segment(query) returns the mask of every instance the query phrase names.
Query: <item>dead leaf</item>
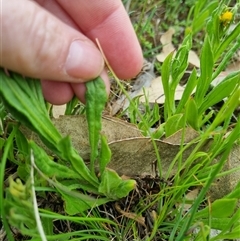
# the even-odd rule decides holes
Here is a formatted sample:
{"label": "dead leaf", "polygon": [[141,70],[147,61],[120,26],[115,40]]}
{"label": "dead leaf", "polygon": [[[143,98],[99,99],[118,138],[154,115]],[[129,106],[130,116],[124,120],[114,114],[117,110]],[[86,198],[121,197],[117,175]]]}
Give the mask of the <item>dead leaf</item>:
{"label": "dead leaf", "polygon": [[[196,199],[199,193],[199,188],[194,188],[194,189],[189,191],[185,196],[185,201],[184,203],[180,203],[176,206],[182,209],[186,212],[189,211],[192,206],[193,201]],[[190,202],[191,203],[186,203],[186,202]]]}
{"label": "dead leaf", "polygon": [[[60,116],[60,118],[54,119],[52,120],[54,124],[63,136],[70,135],[74,146],[79,152],[83,159],[88,159],[90,154],[89,142],[88,133],[88,129],[86,117],[83,115],[76,116]],[[111,142],[128,138],[135,136],[140,137],[142,136],[141,131],[134,125],[127,122],[123,121],[118,118],[104,116],[102,119],[102,129],[101,133],[106,136],[107,136],[108,142]]]}
{"label": "dead leaf", "polygon": [[199,188],[194,188],[196,189],[191,190],[187,193],[185,197],[187,201],[194,201],[197,197],[199,193]]}
{"label": "dead leaf", "polygon": [[175,32],[176,31],[172,28],[168,28],[170,29],[162,35],[160,39],[161,44],[162,42],[163,47],[162,52],[156,56],[156,57],[159,62],[163,62],[168,55],[173,51],[175,50],[175,48],[172,43],[172,37]]}
{"label": "dead leaf", "polygon": [[[156,77],[154,71],[154,64],[146,61],[147,60],[144,60],[144,64],[142,70],[138,75],[135,80],[131,90],[128,93],[129,98],[132,99],[139,95],[139,91],[141,91],[143,87],[149,87],[152,81]],[[128,98],[123,94],[112,104],[111,109],[111,113],[113,116],[121,110],[126,110],[129,106],[130,103]]]}
{"label": "dead leaf", "polygon": [[58,118],[59,116],[64,115],[66,108],[66,104],[62,105],[53,105],[52,109],[52,113],[54,118]]}
{"label": "dead leaf", "polygon": [[[150,103],[155,103],[163,104],[165,101],[165,97],[163,88],[162,84],[162,80],[161,77],[158,77],[151,81],[151,85],[149,87],[145,87],[144,89]],[[175,100],[180,100],[184,91],[184,87],[178,85],[175,92]],[[144,93],[143,88],[140,92],[139,90],[138,96],[143,95],[145,94]],[[145,102],[145,100],[144,96],[142,96],[140,99],[141,102]]]}
{"label": "dead leaf", "polygon": [[[133,125],[113,117],[104,117],[102,120],[102,133],[107,137],[110,148],[112,152],[112,159],[108,166],[110,168],[118,172],[118,174],[132,177],[136,176],[140,176],[144,174],[154,176],[156,175],[156,155],[151,138],[143,137],[139,129],[138,129]],[[62,116],[57,119],[53,119],[53,122],[57,128],[62,134],[63,136],[70,135],[73,145],[85,161],[88,161],[90,156],[90,149],[88,135],[87,121],[85,116]],[[177,141],[175,143],[171,143],[172,139],[167,139],[167,141],[155,140],[161,159],[161,168],[165,174],[168,172],[169,166],[172,161],[178,153],[180,146]],[[34,140],[39,144],[41,143],[38,137],[23,130],[28,137]],[[183,153],[183,160],[189,156],[192,150],[192,146]],[[176,133],[175,140],[181,140],[182,136],[180,131]],[[172,176],[178,169],[177,163],[170,172]]]}
{"label": "dead leaf", "polygon": [[[163,44],[163,48],[160,54],[159,53],[156,57],[159,62],[164,62],[164,61],[169,54],[175,50],[175,48],[172,43],[172,36],[174,35],[175,31],[173,28],[171,28],[166,32],[164,33],[160,39],[161,43]],[[188,62],[192,65],[198,68],[200,68],[200,60],[198,56],[194,51],[190,50],[189,53],[188,58]],[[173,57],[175,54],[174,52],[174,54]]]}
{"label": "dead leaf", "polygon": [[234,60],[231,64],[230,63],[226,69],[226,72],[230,73],[234,71],[239,71],[240,69],[240,50],[236,53],[235,62]]}
{"label": "dead leaf", "polygon": [[[184,143],[189,143],[198,137],[199,137],[199,133],[197,131],[190,127],[188,127],[185,129],[184,136]],[[182,139],[182,129],[172,135],[164,139],[165,142],[177,145],[181,145]]]}
{"label": "dead leaf", "polygon": [[[108,166],[108,167],[113,169],[121,175],[123,174],[131,177],[144,175],[148,175],[155,176],[157,173],[157,166],[156,153],[152,142],[150,138],[144,137],[137,137],[113,142],[108,144],[112,152],[112,157],[111,161]],[[156,145],[161,158],[161,167],[163,175],[163,178],[166,178],[166,174],[168,173],[170,165],[180,150],[180,146],[169,143],[159,140],[155,140]],[[191,153],[195,145],[193,145],[183,153],[183,160],[185,160]],[[170,172],[170,176],[174,175],[178,170],[178,163],[172,167]]]}
{"label": "dead leaf", "polygon": [[[217,199],[221,198],[230,193],[236,186],[239,183],[240,179],[240,146],[239,144],[235,144],[232,148],[232,149],[227,159],[223,168],[223,171],[229,171],[234,169],[236,170],[227,175],[217,178],[216,179],[212,185],[209,192],[210,200],[213,201]],[[216,158],[215,162],[217,163],[221,157],[220,155],[220,157]],[[239,208],[240,206],[240,201],[239,203]]]}
{"label": "dead leaf", "polygon": [[[156,153],[151,139],[142,136],[140,131],[133,125],[113,117],[106,117],[102,118],[103,128],[102,132],[107,136],[110,148],[112,152],[112,158],[108,166],[108,167],[113,169],[121,175],[132,177],[148,175],[153,176],[157,174],[157,168]],[[57,119],[53,119],[53,122],[63,135],[63,136],[70,135],[74,146],[83,158],[84,160],[89,161],[90,149],[88,141],[88,130],[85,116],[63,116]],[[213,184],[209,194],[212,200],[222,197],[232,191],[240,179],[239,157],[240,149],[240,145],[235,145],[230,154],[224,167],[224,171],[228,171],[234,168],[237,170],[229,175],[221,177]],[[178,153],[181,147],[182,129],[173,135],[163,140],[154,140],[161,159],[162,178],[166,179],[179,171],[178,162],[169,170],[170,165]],[[186,128],[184,143],[189,143],[198,137],[198,133],[190,128]],[[21,127],[21,130],[27,138],[32,139],[37,142],[40,146],[44,147],[36,134],[34,134],[25,128]],[[182,160],[183,164],[192,152],[196,144],[193,144],[183,152]],[[203,148],[203,150],[208,151],[211,141],[211,139]],[[222,157],[220,156],[216,158],[216,162]]]}
{"label": "dead leaf", "polygon": [[[67,136],[67,135],[71,136],[71,140],[75,149],[76,149],[84,160],[88,160],[90,155],[90,148],[88,134],[88,127],[86,118],[84,115],[72,116],[67,115],[65,116],[61,116],[58,118],[53,118],[52,121],[56,127],[63,136]],[[112,141],[120,140],[132,137],[142,137],[141,131],[134,125],[127,122],[123,121],[118,118],[110,117],[106,116],[102,118],[102,133],[107,137],[109,142],[114,142]],[[28,139],[33,139],[37,144],[46,149],[46,148],[42,143],[35,133],[31,132],[27,128],[22,126],[21,131],[26,135]]]}
{"label": "dead leaf", "polygon": [[140,224],[146,228],[145,219],[143,216],[132,212],[127,212],[121,209],[119,204],[116,201],[115,205],[114,205],[117,211],[124,216],[135,221],[136,221]]}
{"label": "dead leaf", "polygon": [[226,76],[227,78],[228,73],[226,72],[221,72],[211,83],[212,86],[215,87],[223,81]]}
{"label": "dead leaf", "polygon": [[189,53],[188,58],[188,62],[192,65],[198,68],[200,68],[200,60],[197,54],[192,50],[190,50]]}

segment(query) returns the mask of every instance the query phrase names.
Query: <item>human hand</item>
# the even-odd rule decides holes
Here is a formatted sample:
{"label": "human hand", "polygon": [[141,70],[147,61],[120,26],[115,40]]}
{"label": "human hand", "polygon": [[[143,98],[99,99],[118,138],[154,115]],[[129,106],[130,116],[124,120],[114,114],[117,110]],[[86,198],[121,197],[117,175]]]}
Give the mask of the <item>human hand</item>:
{"label": "human hand", "polygon": [[130,78],[136,75],[141,69],[143,60],[141,49],[127,14],[120,0],[100,0],[96,1],[78,0],[39,0],[33,1],[5,0],[1,1],[2,9],[0,14],[2,27],[0,49],[0,65],[6,68],[20,73],[27,76],[41,79],[43,93],[46,100],[54,104],[62,104],[68,102],[72,98],[74,94],[82,101],[84,101],[85,86],[84,82],[100,75],[104,80],[108,92],[110,87],[102,56],[95,44],[95,39],[97,38],[115,74],[120,78]]}

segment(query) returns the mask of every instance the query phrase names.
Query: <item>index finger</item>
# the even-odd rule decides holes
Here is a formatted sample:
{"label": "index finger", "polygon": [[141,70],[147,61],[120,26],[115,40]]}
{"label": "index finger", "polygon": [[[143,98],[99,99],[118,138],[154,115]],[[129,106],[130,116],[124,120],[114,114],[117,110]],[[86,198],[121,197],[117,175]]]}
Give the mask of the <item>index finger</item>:
{"label": "index finger", "polygon": [[141,48],[138,41],[130,20],[127,13],[124,8],[123,3],[119,0],[100,0],[96,1],[76,0],[67,1],[63,0],[58,0],[58,2],[62,7],[76,23],[84,34],[94,42],[97,38],[113,70],[118,77],[124,79],[134,77],[141,69],[143,61]]}

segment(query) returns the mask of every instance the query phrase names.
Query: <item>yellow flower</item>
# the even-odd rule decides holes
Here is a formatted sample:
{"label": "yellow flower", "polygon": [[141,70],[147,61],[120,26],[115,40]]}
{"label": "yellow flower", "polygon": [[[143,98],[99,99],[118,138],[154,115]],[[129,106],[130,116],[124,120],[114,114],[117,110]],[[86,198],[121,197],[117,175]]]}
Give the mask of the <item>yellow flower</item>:
{"label": "yellow flower", "polygon": [[221,22],[225,25],[229,24],[233,18],[233,13],[230,11],[225,11],[220,17],[220,22]]}

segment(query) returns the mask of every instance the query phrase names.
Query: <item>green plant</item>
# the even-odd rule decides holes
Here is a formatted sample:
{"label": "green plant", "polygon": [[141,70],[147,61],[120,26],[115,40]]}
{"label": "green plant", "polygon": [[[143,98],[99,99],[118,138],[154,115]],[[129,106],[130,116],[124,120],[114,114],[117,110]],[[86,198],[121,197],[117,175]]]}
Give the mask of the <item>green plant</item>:
{"label": "green plant", "polygon": [[[233,111],[240,105],[240,70],[228,74],[220,84],[212,88],[211,83],[224,69],[235,52],[240,47],[239,22],[231,29],[229,28],[231,21],[221,22],[222,16],[226,11],[226,6],[222,3],[216,8],[217,1],[211,3],[211,7],[204,5],[202,1],[198,1],[194,6],[196,23],[193,23],[196,33],[206,24],[206,32],[200,58],[200,74],[194,68],[189,78],[181,100],[176,104],[174,97],[176,88],[188,66],[188,54],[192,46],[192,39],[194,32],[187,34],[176,54],[172,53],[165,60],[161,68],[161,74],[166,100],[164,104],[164,122],[160,126],[167,138],[178,131],[182,132],[180,151],[171,163],[167,177],[171,178],[170,174],[174,165],[178,165],[178,174],[174,176],[172,187],[163,185],[159,194],[159,213],[151,236],[146,240],[152,240],[158,232],[170,233],[166,240],[218,240],[222,237],[232,239],[239,237],[240,227],[239,221],[235,223],[229,222],[231,218],[236,219],[236,215],[231,211],[237,209],[236,203],[240,199],[237,193],[239,189],[238,184],[230,199],[228,196],[209,204],[203,211],[198,211],[199,207],[205,200],[205,196],[214,179],[225,174],[220,172],[225,163],[234,143],[239,141],[240,120],[238,119],[232,122]],[[184,214],[184,208],[173,211],[178,199],[182,201],[182,207],[184,207],[183,197],[188,189],[195,186],[203,187],[188,213]],[[141,119],[141,115],[137,109],[136,102],[129,109],[133,122],[137,123],[142,122],[147,131],[150,127],[146,119]],[[187,131],[187,125],[199,132],[200,136],[187,145],[183,142]],[[224,103],[218,112],[213,111],[207,112],[209,109],[224,99]],[[216,228],[221,232],[218,236],[209,238],[211,228]],[[184,153],[187,149],[194,147],[189,156],[184,160]],[[200,27],[197,16],[201,10],[203,18]],[[159,172],[161,176],[161,152],[158,161]],[[212,138],[211,144],[206,150],[204,146]],[[218,165],[213,163],[216,157],[220,158]],[[239,5],[235,5],[232,16]],[[226,138],[224,137],[230,130],[231,134]],[[221,216],[215,215],[221,209]],[[229,210],[225,208],[227,202]],[[213,5],[215,10],[211,11]],[[196,233],[197,228],[201,230]]]}
{"label": "green plant", "polygon": [[[200,59],[201,69],[199,77],[195,69],[192,72],[187,82],[187,84],[181,100],[176,108],[174,97],[175,90],[181,79],[188,65],[187,58],[192,45],[192,34],[187,35],[178,51],[177,52],[175,57],[173,57],[173,53],[168,56],[164,62],[162,68],[162,79],[166,100],[164,107],[164,117],[166,121],[166,132],[168,136],[184,126],[183,113],[186,113],[185,117],[187,122],[195,129],[198,130],[212,117],[211,113],[206,119],[205,111],[210,107],[216,104],[226,97],[236,94],[234,99],[232,101],[229,111],[232,113],[235,108],[239,105],[239,101],[238,97],[239,91],[239,85],[240,71],[237,71],[228,75],[218,86],[209,91],[212,82],[225,67],[229,60],[240,46],[240,38],[239,34],[240,28],[240,24],[237,24],[233,30],[229,32],[227,26],[222,25],[219,21],[219,17],[224,10],[224,6],[220,5],[212,14],[207,21],[207,31],[203,45]],[[229,45],[231,46],[222,59],[221,56]],[[224,120],[220,118],[216,127]],[[174,129],[172,123],[177,123]],[[217,64],[217,68],[213,67]]]}
{"label": "green plant", "polygon": [[[3,70],[0,70],[1,78],[2,79],[0,92],[4,105],[18,121],[25,125],[31,130],[36,132],[47,147],[58,156],[60,162],[55,162],[47,155],[45,151],[32,141],[27,142],[22,134],[19,144],[25,144],[22,148],[18,145],[19,149],[24,149],[22,154],[28,156],[24,168],[28,169],[28,165],[33,166],[37,170],[41,177],[53,185],[62,197],[65,202],[65,208],[66,212],[72,215],[77,213],[81,213],[85,210],[127,195],[135,186],[135,180],[122,180],[115,171],[106,168],[107,163],[111,160],[111,152],[103,135],[100,139],[101,123],[101,114],[106,102],[107,98],[105,91],[105,86],[100,78],[94,80],[87,83],[86,100],[86,110],[89,132],[89,137],[91,149],[90,166],[90,171],[89,169],[73,147],[69,137],[62,138],[58,131],[49,118],[45,103],[42,96],[40,82],[27,78],[23,81],[20,75],[13,73],[6,75]],[[5,165],[8,152],[4,152],[1,168],[1,181],[3,181]],[[100,169],[100,177],[95,176],[95,162],[98,158]],[[78,191],[76,191],[80,188],[96,195],[95,197]],[[3,192],[1,198],[1,211],[4,211],[4,203],[9,201],[3,199]],[[101,138],[101,144],[100,155],[98,152],[98,146]],[[16,132],[16,127],[14,127],[12,133],[12,138]],[[29,164],[29,158],[32,158],[33,162]],[[7,142],[2,145],[6,149]]]}
{"label": "green plant", "polygon": [[[148,100],[148,97],[144,90],[144,94],[145,102],[140,104],[140,100],[141,96],[138,96],[131,100],[130,104],[127,110],[129,114],[129,118],[131,123],[135,123],[142,132],[143,136],[148,136],[150,135],[156,139],[161,137],[163,133],[162,128],[157,131],[153,133],[151,133],[150,128],[156,124],[158,124],[160,120],[159,107],[157,103],[155,103],[151,105]],[[139,116],[139,111],[140,107],[142,113],[140,119]]]}

